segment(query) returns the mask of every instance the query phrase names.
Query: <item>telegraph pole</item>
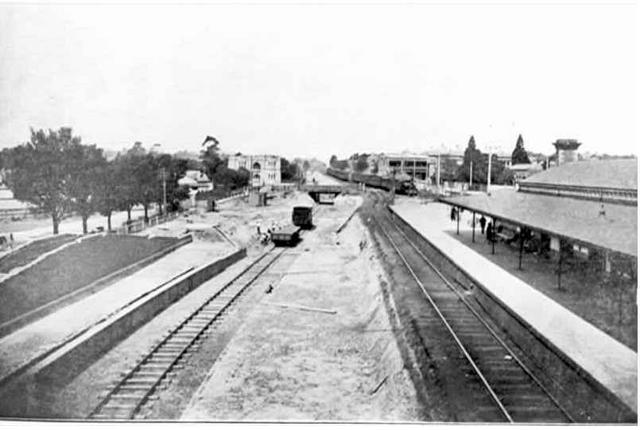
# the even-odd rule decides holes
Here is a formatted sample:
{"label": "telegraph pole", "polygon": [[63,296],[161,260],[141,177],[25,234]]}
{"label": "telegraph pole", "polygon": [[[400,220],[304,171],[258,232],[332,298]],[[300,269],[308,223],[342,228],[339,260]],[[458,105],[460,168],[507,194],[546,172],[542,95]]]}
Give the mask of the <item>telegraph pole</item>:
{"label": "telegraph pole", "polygon": [[163,202],[164,212],[166,215],[167,211],[167,207],[166,190],[166,180],[165,169],[163,166],[162,170],[163,188]]}
{"label": "telegraph pole", "polygon": [[469,188],[471,189],[473,182],[473,161],[470,161],[470,171]]}
{"label": "telegraph pole", "polygon": [[492,154],[492,150],[490,147],[489,152],[488,166],[487,181],[487,194],[490,195],[491,175],[491,164]]}
{"label": "telegraph pole", "polygon": [[439,192],[440,188],[440,165],[441,161],[440,157],[440,153],[438,153],[437,162],[437,176],[436,174],[437,189]]}

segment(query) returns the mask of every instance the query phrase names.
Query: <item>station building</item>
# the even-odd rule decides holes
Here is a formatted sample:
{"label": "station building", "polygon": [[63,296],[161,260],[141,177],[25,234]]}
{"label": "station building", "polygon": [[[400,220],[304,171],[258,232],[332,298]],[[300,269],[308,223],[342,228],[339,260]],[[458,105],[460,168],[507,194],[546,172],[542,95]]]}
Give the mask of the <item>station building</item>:
{"label": "station building", "polygon": [[511,164],[506,168],[513,172],[516,183],[520,183],[525,179],[534,174],[541,172],[543,169],[542,165],[537,163],[523,163],[519,164]]}
{"label": "station building", "polygon": [[[558,284],[563,268],[568,266],[614,274],[631,279],[637,279],[637,159],[612,159],[587,161],[567,162],[530,176],[520,182],[517,189],[494,190],[489,194],[480,194],[440,198],[443,202],[460,209],[472,212],[474,220],[481,215],[490,219],[497,228],[497,237],[516,242],[521,258],[525,242],[535,244],[535,252],[558,261]],[[572,160],[572,154],[559,156],[560,161]],[[573,150],[578,148],[572,142]]]}
{"label": "station building", "polygon": [[378,174],[382,176],[391,176],[401,174],[405,174],[414,179],[421,181],[429,181],[430,177],[435,173],[436,159],[427,155],[409,154],[386,154],[382,153],[377,158]]}
{"label": "station building", "polygon": [[281,184],[281,166],[280,157],[276,155],[235,155],[229,156],[227,164],[228,168],[235,170],[243,168],[251,172],[251,176],[250,182],[252,187],[257,187]]}

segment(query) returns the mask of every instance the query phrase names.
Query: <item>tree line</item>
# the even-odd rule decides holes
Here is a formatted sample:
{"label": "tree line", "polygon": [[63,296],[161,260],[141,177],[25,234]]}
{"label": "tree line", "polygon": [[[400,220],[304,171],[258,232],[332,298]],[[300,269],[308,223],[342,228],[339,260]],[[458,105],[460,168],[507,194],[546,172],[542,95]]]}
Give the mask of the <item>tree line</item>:
{"label": "tree line", "polygon": [[29,142],[2,151],[1,159],[7,185],[12,191],[16,199],[29,202],[51,217],[54,235],[58,233],[60,223],[67,214],[76,213],[82,218],[83,233],[87,233],[87,221],[92,214],[99,213],[107,218],[108,229],[111,230],[111,215],[117,211],[126,211],[130,221],[132,208],[137,205],[143,205],[145,221],[148,221],[149,211],[152,204],[157,204],[161,213],[170,208],[164,207],[164,193],[163,184],[165,182],[167,206],[187,197],[189,191],[179,187],[177,181],[187,170],[188,160],[177,159],[167,154],[159,154],[146,151],[141,143],[137,142],[126,152],[118,154],[115,159],[108,161],[104,155],[103,150],[94,145],[83,145],[79,136],[74,136],[71,128],[65,127],[56,130],[32,130]]}
{"label": "tree line", "polygon": [[[102,149],[94,145],[83,144],[80,137],[74,135],[71,128],[63,127],[58,130],[32,130],[29,141],[21,145],[3,149],[0,155],[0,168],[4,171],[5,181],[17,200],[29,202],[52,218],[53,234],[58,234],[60,221],[66,216],[75,213],[81,217],[84,234],[88,232],[87,222],[90,216],[97,213],[106,217],[108,230],[112,230],[111,219],[113,212],[127,211],[127,220],[131,222],[131,210],[138,205],[143,206],[145,223],[149,221],[149,211],[155,203],[161,213],[178,210],[181,202],[189,197],[189,189],[178,185],[178,180],[184,176],[187,170],[199,170],[206,174],[220,193],[231,192],[248,186],[251,174],[245,169],[234,170],[227,167],[227,159],[220,154],[219,143],[215,140],[201,151],[198,160],[184,158],[146,150],[141,142],[135,142],[131,148],[120,152],[112,160],[107,160]],[[283,180],[299,177],[298,165],[281,158]]]}

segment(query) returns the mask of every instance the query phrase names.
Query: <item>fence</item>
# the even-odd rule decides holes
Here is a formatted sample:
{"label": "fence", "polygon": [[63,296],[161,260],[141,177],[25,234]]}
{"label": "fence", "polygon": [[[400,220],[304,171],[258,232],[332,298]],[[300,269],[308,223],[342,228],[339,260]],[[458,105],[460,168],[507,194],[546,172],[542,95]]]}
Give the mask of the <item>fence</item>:
{"label": "fence", "polygon": [[116,234],[130,234],[139,232],[143,230],[148,227],[150,227],[167,222],[171,221],[179,217],[179,212],[171,212],[161,215],[154,215],[149,217],[148,222],[145,222],[144,218],[130,221],[123,223],[121,227],[116,230]]}
{"label": "fence", "polygon": [[47,215],[44,211],[38,208],[6,208],[4,209],[0,209],[0,220],[8,220],[25,219],[43,217]]}

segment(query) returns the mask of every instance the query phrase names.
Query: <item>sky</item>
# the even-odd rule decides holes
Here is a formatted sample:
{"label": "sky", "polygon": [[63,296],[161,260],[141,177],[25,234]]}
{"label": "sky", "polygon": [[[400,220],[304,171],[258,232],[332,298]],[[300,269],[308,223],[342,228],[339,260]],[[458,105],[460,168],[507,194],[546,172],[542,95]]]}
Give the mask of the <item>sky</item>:
{"label": "sky", "polygon": [[638,153],[637,6],[634,2],[516,2],[419,3],[344,2],[320,3],[224,3],[179,5],[170,3],[118,3],[0,4],[0,148],[27,142],[31,129],[69,127],[86,143],[117,151],[141,140],[147,147],[159,143],[163,151],[199,151],[205,135],[216,136],[225,152],[266,153],[327,159],[333,154],[344,157],[356,152],[388,152],[463,149],[473,134],[480,149],[511,152],[520,132],[527,150],[552,154],[552,142],[559,138],[574,138],[582,142],[582,151],[616,154]]}

